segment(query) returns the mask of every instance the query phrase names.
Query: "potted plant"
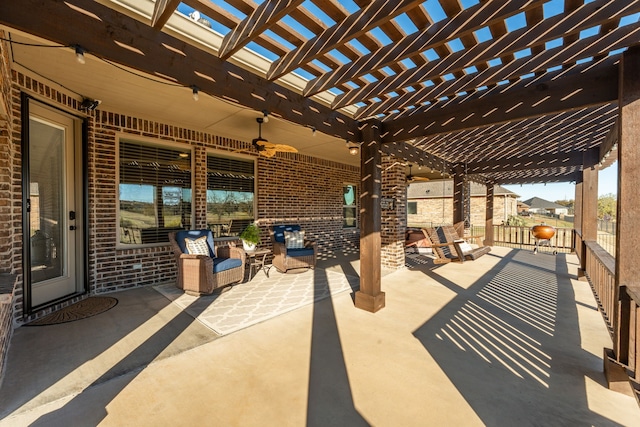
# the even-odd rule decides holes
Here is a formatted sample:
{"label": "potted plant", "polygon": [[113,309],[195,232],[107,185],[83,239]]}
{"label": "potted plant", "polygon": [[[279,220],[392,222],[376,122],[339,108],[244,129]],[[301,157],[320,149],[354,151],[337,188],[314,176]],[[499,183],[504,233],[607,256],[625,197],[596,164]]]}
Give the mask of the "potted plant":
{"label": "potted plant", "polygon": [[256,223],[251,223],[245,228],[239,236],[243,243],[243,246],[246,251],[252,251],[256,249],[256,245],[260,243],[260,230]]}

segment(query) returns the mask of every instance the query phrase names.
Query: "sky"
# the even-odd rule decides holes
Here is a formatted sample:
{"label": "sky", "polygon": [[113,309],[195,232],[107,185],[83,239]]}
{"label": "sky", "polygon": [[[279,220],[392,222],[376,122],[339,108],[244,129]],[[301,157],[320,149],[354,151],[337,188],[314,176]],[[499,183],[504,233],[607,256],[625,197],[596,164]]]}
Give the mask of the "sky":
{"label": "sky", "polygon": [[[572,183],[550,183],[548,184],[533,184],[513,185],[504,185],[504,187],[520,196],[519,200],[523,201],[534,197],[538,197],[548,201],[567,200],[575,199],[575,185]],[[617,161],[614,164],[599,172],[598,181],[598,192],[599,196],[610,193],[617,194]]]}

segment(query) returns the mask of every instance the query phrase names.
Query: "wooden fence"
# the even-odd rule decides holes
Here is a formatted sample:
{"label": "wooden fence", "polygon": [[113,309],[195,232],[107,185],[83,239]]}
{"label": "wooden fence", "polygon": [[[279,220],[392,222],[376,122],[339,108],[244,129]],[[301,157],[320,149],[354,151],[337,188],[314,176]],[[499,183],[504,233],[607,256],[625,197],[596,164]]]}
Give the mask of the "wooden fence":
{"label": "wooden fence", "polygon": [[640,289],[633,289],[626,286],[616,287],[615,268],[615,258],[595,241],[585,241],[585,273],[588,279],[601,312],[611,335],[614,346],[616,361],[625,368],[626,372],[635,388],[637,394],[636,398],[640,398],[640,354]]}
{"label": "wooden fence", "polygon": [[[531,227],[515,226],[493,225],[494,235],[494,244],[497,246],[503,246],[522,249],[527,248],[532,249],[535,247],[536,241],[531,232]],[[573,251],[574,237],[572,228],[555,228],[556,232],[553,238],[548,241],[540,241],[540,250],[557,250],[558,252],[569,253]]]}

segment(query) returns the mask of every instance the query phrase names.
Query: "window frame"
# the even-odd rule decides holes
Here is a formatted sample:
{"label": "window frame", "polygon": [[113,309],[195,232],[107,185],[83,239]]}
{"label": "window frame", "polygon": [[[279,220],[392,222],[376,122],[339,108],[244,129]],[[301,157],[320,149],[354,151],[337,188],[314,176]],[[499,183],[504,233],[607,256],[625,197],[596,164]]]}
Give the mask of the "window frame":
{"label": "window frame", "polygon": [[120,170],[120,148],[121,142],[128,142],[155,147],[171,149],[176,149],[182,151],[189,151],[191,163],[190,169],[191,177],[191,184],[190,188],[191,194],[191,203],[190,222],[189,229],[193,229],[195,211],[194,207],[195,185],[195,169],[194,148],[191,144],[161,140],[156,138],[133,135],[126,133],[116,133],[115,138],[115,154],[116,168],[115,195],[116,221],[115,225],[116,229],[116,250],[122,250],[153,247],[166,246],[170,244],[168,240],[166,242],[125,244],[120,241],[120,223],[121,219],[120,210],[120,187],[121,183]]}
{"label": "window frame", "polygon": [[[208,177],[206,176],[208,169],[208,160],[209,156],[225,158],[235,160],[241,160],[253,163],[253,174],[254,178],[253,189],[253,221],[258,221],[258,196],[258,157],[249,154],[237,153],[224,150],[220,150],[212,148],[206,149],[205,162],[205,184],[204,188],[205,198],[205,219],[208,211],[207,191],[209,191],[208,184]],[[219,237],[216,239],[227,239],[236,240],[237,237],[230,236],[228,237]]]}
{"label": "window frame", "polygon": [[[341,197],[342,207],[341,211],[342,225],[342,229],[346,230],[359,229],[358,200],[358,185],[350,182],[346,182],[342,184],[341,189],[342,190]],[[352,205],[345,204],[344,192],[346,186],[350,186],[354,188],[354,201]],[[352,208],[355,210],[354,219],[354,226],[347,226],[346,224],[345,209]]]}
{"label": "window frame", "polygon": [[[418,213],[418,202],[416,201],[407,201],[407,215],[417,215]],[[415,208],[415,212],[410,212],[410,207],[412,204]]]}

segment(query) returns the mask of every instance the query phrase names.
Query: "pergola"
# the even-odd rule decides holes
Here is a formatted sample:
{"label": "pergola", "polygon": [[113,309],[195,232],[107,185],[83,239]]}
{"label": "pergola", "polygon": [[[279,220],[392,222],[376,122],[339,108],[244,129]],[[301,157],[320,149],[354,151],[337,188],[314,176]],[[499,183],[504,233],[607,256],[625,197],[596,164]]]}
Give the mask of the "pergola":
{"label": "pergola", "polygon": [[[384,293],[380,290],[381,156],[388,155],[454,176],[454,226],[464,227],[464,187],[471,180],[488,185],[487,201],[493,200],[492,185],[543,182],[576,182],[576,250],[584,273],[588,268],[587,243],[596,239],[597,170],[619,159],[617,251],[614,300],[638,299],[640,284],[634,267],[639,252],[633,238],[638,231],[640,156],[637,141],[640,128],[640,51],[636,46],[640,41],[640,0],[482,1],[442,0],[431,2],[420,0],[269,0],[259,3],[252,0],[162,0],[152,1],[25,0],[0,3],[0,24],[185,86],[251,109],[269,114],[342,140],[361,143],[361,261],[372,268],[363,269],[355,306],[374,312],[384,306]],[[208,41],[180,35],[173,23],[182,16],[181,7],[199,11],[205,24],[213,26]],[[617,359],[626,365],[639,364],[619,356],[633,340],[617,331]],[[267,58],[268,68],[246,62],[245,49],[257,50]],[[608,317],[617,319],[617,302]],[[487,227],[487,243],[492,244],[491,227]]]}

